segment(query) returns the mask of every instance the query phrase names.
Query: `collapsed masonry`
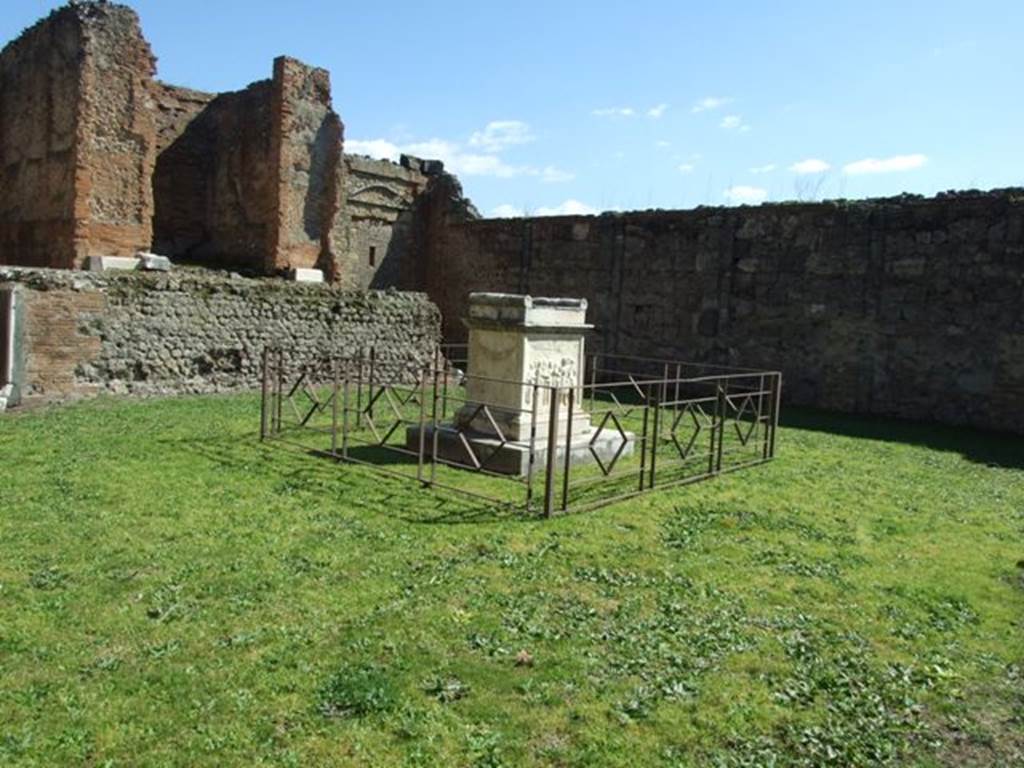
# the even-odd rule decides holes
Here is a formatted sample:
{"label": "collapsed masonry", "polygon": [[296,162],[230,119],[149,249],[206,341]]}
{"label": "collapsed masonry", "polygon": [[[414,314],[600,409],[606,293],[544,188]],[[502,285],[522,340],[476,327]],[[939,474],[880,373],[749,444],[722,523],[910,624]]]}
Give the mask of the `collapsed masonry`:
{"label": "collapsed masonry", "polygon": [[412,249],[420,200],[434,180],[449,189],[458,182],[446,176],[440,163],[404,157],[401,164],[342,154],[343,123],[332,107],[329,73],[284,56],[274,60],[273,77],[234,92],[211,95],[155,81],[155,60],[133,9],[100,0],[67,5],[36,24],[0,52],[0,264],[82,269],[90,256],[127,256],[150,249],[179,261],[268,275],[304,268],[322,269],[328,278],[350,287],[411,284]]}

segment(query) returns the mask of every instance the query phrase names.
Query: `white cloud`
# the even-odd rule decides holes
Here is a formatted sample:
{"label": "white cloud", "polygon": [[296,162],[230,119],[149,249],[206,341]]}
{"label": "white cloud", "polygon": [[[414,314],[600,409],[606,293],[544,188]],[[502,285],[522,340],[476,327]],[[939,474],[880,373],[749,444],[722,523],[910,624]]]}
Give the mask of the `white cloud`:
{"label": "white cloud", "polygon": [[516,218],[523,217],[526,212],[522,209],[510,204],[501,204],[492,209],[491,214],[492,218]]}
{"label": "white cloud", "polygon": [[691,110],[692,113],[698,113],[717,109],[731,102],[732,99],[724,97],[705,97],[694,104]]}
{"label": "white cloud", "polygon": [[654,143],[657,148],[667,148],[671,146],[671,142],[664,140],[659,140]]}
{"label": "white cloud", "polygon": [[896,172],[916,169],[921,167],[927,163],[928,158],[922,154],[912,154],[889,157],[884,159],[868,158],[847,164],[843,167],[844,174],[855,175]]}
{"label": "white cloud", "polygon": [[556,207],[540,207],[533,214],[537,216],[587,215],[595,215],[601,212],[586,204],[574,199],[568,199]]}
{"label": "white cloud", "polygon": [[[467,152],[457,143],[435,138],[429,140],[398,145],[385,139],[359,140],[346,140],[344,146],[346,153],[364,154],[397,162],[402,154],[408,154],[423,158],[441,160],[448,171],[460,176],[488,176],[500,178],[510,178],[526,176],[539,177],[543,182],[552,183],[571,181],[575,175],[550,165],[540,169],[529,165],[510,165],[494,153]],[[473,133],[479,147],[487,128],[482,132]],[[491,148],[498,146],[492,141]],[[491,133],[492,138],[498,134]],[[469,143],[473,144],[472,136]]]}
{"label": "white cloud", "polygon": [[655,119],[662,117],[668,108],[669,104],[661,103],[656,106],[651,108],[647,110],[647,115],[652,118]]}
{"label": "white cloud", "polygon": [[391,160],[397,162],[402,151],[396,145],[389,141],[382,139],[375,139],[373,140],[345,140],[344,145],[344,150],[349,153],[360,155],[367,155],[375,158]]}
{"label": "white cloud", "polygon": [[828,171],[831,167],[828,163],[822,160],[814,158],[809,158],[793,164],[789,169],[793,172],[799,175],[803,175],[821,173]]}
{"label": "white cloud", "polygon": [[764,201],[767,197],[767,190],[762,188],[742,185],[730,187],[724,191],[724,196],[728,202],[735,204],[758,204]]}
{"label": "white cloud", "polygon": [[776,165],[770,163],[764,165],[750,168],[749,172],[753,174],[763,174],[772,172],[776,169]]}
{"label": "white cloud", "polygon": [[592,114],[596,116],[627,117],[633,116],[635,114],[635,110],[631,107],[613,107],[609,108],[596,109],[592,110]]}
{"label": "white cloud", "polygon": [[599,210],[575,199],[571,198],[556,206],[550,207],[541,206],[532,212],[510,204],[503,204],[495,207],[491,212],[492,217],[501,218],[517,218],[527,216],[539,217],[577,215],[598,215]]}
{"label": "white cloud", "polygon": [[684,174],[689,174],[693,172],[695,168],[694,164],[687,163],[683,163],[678,166],[679,171]]}
{"label": "white cloud", "polygon": [[741,132],[745,132],[750,130],[750,126],[744,123],[740,115],[727,115],[720,122],[720,127],[727,130],[731,130]]}
{"label": "white cloud", "polygon": [[498,153],[512,146],[525,144],[534,141],[535,137],[527,123],[515,120],[490,121],[482,131],[473,132],[469,140],[469,145],[490,153]]}

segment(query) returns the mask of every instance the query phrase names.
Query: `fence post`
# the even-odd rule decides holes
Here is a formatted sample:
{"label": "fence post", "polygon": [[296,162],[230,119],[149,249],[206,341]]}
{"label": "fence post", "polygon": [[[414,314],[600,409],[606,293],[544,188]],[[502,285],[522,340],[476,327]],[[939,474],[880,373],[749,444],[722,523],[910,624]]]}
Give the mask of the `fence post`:
{"label": "fence post", "polygon": [[[714,473],[716,474],[721,473],[723,452],[726,428],[726,410],[728,406],[727,390],[728,380],[721,380],[718,385],[717,402],[716,409],[718,413],[718,442]],[[724,385],[721,381],[725,381]]]}
{"label": "fence post", "polygon": [[571,460],[573,413],[575,402],[575,387],[571,385],[568,389],[568,398],[567,427],[565,443],[565,450],[563,476],[562,499],[561,508],[563,512],[567,510]]}
{"label": "fence post", "polygon": [[356,397],[356,426],[358,430],[362,425],[362,391],[363,377],[364,355],[364,349],[360,347],[357,360],[358,360],[356,375],[356,382],[357,386]]}
{"label": "fence post", "polygon": [[431,440],[430,484],[433,484],[436,478],[437,459],[439,424],[438,409],[439,389],[439,375],[443,375],[441,365],[443,358],[440,351],[440,346],[438,346],[438,356],[432,374],[432,410],[431,423],[432,427]]}
{"label": "fence post", "polygon": [[535,382],[532,386],[531,411],[531,416],[527,478],[526,505],[526,509],[528,513],[532,511],[533,489],[533,481],[536,453],[536,443],[539,387]]}
{"label": "fence post", "polygon": [[779,422],[779,418],[781,403],[781,392],[783,381],[781,371],[773,377],[775,380],[775,387],[773,407],[771,436],[770,445],[770,456],[774,459],[775,449],[776,435]]}
{"label": "fence post", "polygon": [[277,389],[275,401],[275,407],[276,433],[279,434],[281,430],[283,402],[283,393],[284,361],[283,350],[279,348],[278,351],[277,382],[276,380]]}
{"label": "fence post", "polygon": [[269,389],[269,347],[264,347],[262,354],[261,393],[261,410],[260,433],[260,441],[266,440],[268,424],[268,409],[269,405],[268,401]]}
{"label": "fence post", "polygon": [[[661,405],[663,401],[666,382],[665,378],[660,385],[649,385],[649,390],[648,401],[653,400],[653,405],[654,409],[649,474],[648,488],[654,488],[656,480],[656,462],[659,434],[659,428]],[[649,392],[653,388],[653,397]]]}
{"label": "fence post", "polygon": [[[596,388],[598,361],[598,356],[596,353],[590,356],[591,369],[590,382],[591,387],[590,398],[590,409],[592,413],[595,409]],[[585,397],[583,399],[585,403]]]}
{"label": "fence post", "polygon": [[372,421],[373,418],[374,394],[375,380],[376,356],[376,346],[370,348],[369,388],[367,411],[367,414]]}
{"label": "fence post", "polygon": [[550,400],[550,406],[545,485],[544,512],[546,517],[550,517],[553,512],[553,487],[556,464],[558,421],[558,411],[559,389],[556,385],[548,389]]}
{"label": "fence post", "polygon": [[349,421],[350,387],[350,361],[346,359],[343,386],[342,419],[342,458],[348,460],[348,443]]}
{"label": "fence post", "polygon": [[774,381],[774,377],[769,377],[767,385],[769,388],[767,394],[765,389],[766,383],[766,377],[762,374],[760,377],[760,385],[758,399],[758,407],[756,411],[757,424],[759,429],[763,429],[762,440],[762,460],[768,459],[768,448],[770,436],[770,430],[769,423],[770,415],[770,410],[766,410],[766,403],[770,407],[770,402],[773,397]]}
{"label": "fence post", "polygon": [[720,397],[720,385],[719,380],[715,379],[715,397],[710,428],[709,430],[710,438],[708,457],[708,467],[707,472],[709,475],[715,473],[717,449],[717,440],[716,436],[721,424],[720,409],[721,404]]}
{"label": "fence post", "polygon": [[646,470],[646,461],[649,438],[648,432],[649,420],[649,401],[645,398],[642,405],[643,409],[642,436],[640,441],[641,451],[638,484],[638,491],[643,491],[645,486]]}
{"label": "fence post", "polygon": [[331,451],[333,457],[337,459],[338,408],[339,386],[339,378],[338,361],[335,357],[332,361],[332,376],[333,380],[332,405]]}
{"label": "fence post", "polygon": [[423,466],[425,457],[426,423],[426,405],[427,381],[430,370],[429,363],[423,367],[420,376],[420,380],[418,384],[420,392],[419,434],[417,470],[417,479],[423,484]]}

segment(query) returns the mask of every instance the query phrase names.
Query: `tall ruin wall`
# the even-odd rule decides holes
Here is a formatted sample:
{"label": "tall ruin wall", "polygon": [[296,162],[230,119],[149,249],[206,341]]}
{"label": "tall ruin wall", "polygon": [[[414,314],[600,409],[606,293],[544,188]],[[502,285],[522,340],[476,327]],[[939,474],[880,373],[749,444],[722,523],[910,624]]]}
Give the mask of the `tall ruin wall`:
{"label": "tall ruin wall", "polygon": [[[151,248],[176,260],[273,276],[297,268],[321,268],[333,279],[348,262],[349,224],[344,211],[347,167],[342,154],[343,125],[331,104],[330,73],[287,57],[275,59],[272,77],[235,92],[209,94],[156,81],[153,57],[134,10],[102,1],[66,5],[22,34],[0,52],[0,160],[4,182],[0,190],[0,263],[81,269],[89,256],[127,256]],[[348,286],[369,284],[364,272],[346,277]]]}
{"label": "tall ruin wall", "polygon": [[851,202],[771,205],[577,217],[489,220],[461,223],[448,216],[436,217],[425,250],[425,288],[443,312],[445,336],[460,339],[468,292],[478,290],[587,297],[596,349],[619,354],[655,356],[783,370],[787,403],[1024,432],[1024,189],[922,199],[909,197]]}
{"label": "tall ruin wall", "polygon": [[151,239],[152,196],[151,179],[155,155],[155,121],[148,105],[148,85],[155,64],[134,12],[124,6],[92,4],[65,7],[53,12],[0,52],[0,163],[3,175],[0,187],[0,263],[80,268],[89,255],[126,255],[148,245]]}
{"label": "tall ruin wall", "polygon": [[283,348],[287,365],[291,366],[376,345],[389,356],[403,360],[430,360],[440,339],[440,314],[423,293],[384,291],[349,291],[330,286],[224,277],[198,272],[158,275],[135,274],[112,276],[67,271],[0,268],[0,290],[15,287],[23,320],[18,330],[21,359],[17,376],[22,402],[57,400],[106,392],[144,395],[223,392],[259,387],[262,350],[269,344]]}

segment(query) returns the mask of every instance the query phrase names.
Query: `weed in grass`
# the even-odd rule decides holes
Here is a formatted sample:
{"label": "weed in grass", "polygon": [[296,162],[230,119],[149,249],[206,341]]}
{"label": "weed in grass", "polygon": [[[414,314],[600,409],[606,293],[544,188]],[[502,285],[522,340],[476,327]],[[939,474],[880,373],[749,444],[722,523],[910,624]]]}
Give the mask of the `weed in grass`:
{"label": "weed in grass", "polygon": [[466,697],[469,693],[469,686],[456,677],[434,677],[425,682],[423,686],[423,692],[442,703],[450,703]]}
{"label": "weed in grass", "polygon": [[318,710],[326,717],[360,717],[386,712],[394,708],[398,699],[395,687],[387,671],[381,667],[369,664],[344,666],[335,672],[319,690]]}
{"label": "weed in grass", "polygon": [[55,566],[50,565],[39,569],[30,574],[29,579],[29,585],[35,589],[42,590],[55,590],[65,588],[69,579],[68,575]]}

